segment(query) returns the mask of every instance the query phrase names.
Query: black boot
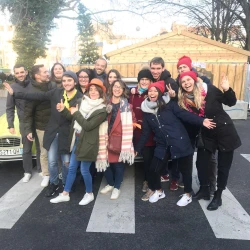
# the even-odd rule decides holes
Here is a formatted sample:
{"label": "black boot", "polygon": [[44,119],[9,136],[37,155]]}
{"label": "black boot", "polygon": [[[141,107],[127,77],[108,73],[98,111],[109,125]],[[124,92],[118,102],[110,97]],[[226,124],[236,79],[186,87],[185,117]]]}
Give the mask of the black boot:
{"label": "black boot", "polygon": [[209,205],[208,204],[207,210],[212,211],[217,210],[220,205],[221,207],[222,203],[222,199],[221,197],[223,189],[222,191],[222,189],[218,189],[216,192],[215,190],[214,197]]}
{"label": "black boot", "polygon": [[201,185],[199,191],[194,195],[191,197],[199,200],[201,199],[208,200],[210,200],[210,194],[209,187],[210,186],[206,185],[207,186]]}

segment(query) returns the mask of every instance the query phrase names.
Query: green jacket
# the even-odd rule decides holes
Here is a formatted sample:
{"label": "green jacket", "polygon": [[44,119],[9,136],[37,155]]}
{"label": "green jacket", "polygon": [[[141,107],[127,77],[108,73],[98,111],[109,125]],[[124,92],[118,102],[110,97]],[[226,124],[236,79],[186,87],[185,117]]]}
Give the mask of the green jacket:
{"label": "green jacket", "polygon": [[[81,111],[76,111],[73,115],[73,119],[70,130],[70,134],[69,138],[71,144],[72,140],[76,137],[74,135],[75,131],[73,127],[74,125],[74,121],[76,120],[82,128],[82,130],[78,139],[78,141],[75,152],[77,161],[88,161],[95,162],[97,158],[99,147],[99,127],[102,122],[104,122],[107,116],[107,112],[105,107],[103,108],[95,111],[86,119],[84,118],[80,112]],[[67,119],[67,116],[71,116],[70,111],[65,108],[62,112],[62,113]]]}

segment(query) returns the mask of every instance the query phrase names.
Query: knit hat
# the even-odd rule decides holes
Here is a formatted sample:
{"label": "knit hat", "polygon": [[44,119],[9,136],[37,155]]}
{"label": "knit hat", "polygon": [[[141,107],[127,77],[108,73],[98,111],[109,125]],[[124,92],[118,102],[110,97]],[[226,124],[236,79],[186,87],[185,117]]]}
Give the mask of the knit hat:
{"label": "knit hat", "polygon": [[153,81],[153,77],[149,69],[144,69],[140,71],[139,70],[138,77],[138,83],[142,78],[146,78],[152,81]]}
{"label": "knit hat", "polygon": [[177,69],[180,65],[184,64],[188,66],[191,71],[192,67],[192,62],[191,58],[187,56],[182,56],[184,57],[179,58],[177,65]]}
{"label": "knit hat", "polygon": [[106,93],[106,88],[101,80],[96,78],[93,78],[87,86],[87,91],[91,85],[96,85],[102,88],[103,92]]}
{"label": "knit hat", "polygon": [[76,83],[78,82],[78,79],[76,73],[75,73],[72,71],[68,70],[64,72],[63,75],[64,76],[68,76],[72,78],[73,78]]}
{"label": "knit hat", "polygon": [[185,76],[190,76],[196,83],[198,79],[197,78],[197,73],[196,73],[193,71],[187,71],[189,72],[184,72],[180,74],[179,80],[180,80]]}
{"label": "knit hat", "polygon": [[150,88],[155,87],[160,90],[161,93],[164,93],[165,89],[165,83],[162,79],[161,81],[155,82],[150,84],[148,88],[148,92],[150,89]]}

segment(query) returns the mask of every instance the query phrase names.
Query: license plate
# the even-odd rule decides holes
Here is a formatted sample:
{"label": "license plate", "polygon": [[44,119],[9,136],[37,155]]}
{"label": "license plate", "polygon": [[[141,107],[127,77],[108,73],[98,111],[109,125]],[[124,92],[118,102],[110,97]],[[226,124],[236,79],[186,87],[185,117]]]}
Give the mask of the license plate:
{"label": "license plate", "polygon": [[18,155],[23,153],[23,148],[20,148],[16,149],[12,149],[0,150],[0,155],[4,155],[9,156],[14,155]]}

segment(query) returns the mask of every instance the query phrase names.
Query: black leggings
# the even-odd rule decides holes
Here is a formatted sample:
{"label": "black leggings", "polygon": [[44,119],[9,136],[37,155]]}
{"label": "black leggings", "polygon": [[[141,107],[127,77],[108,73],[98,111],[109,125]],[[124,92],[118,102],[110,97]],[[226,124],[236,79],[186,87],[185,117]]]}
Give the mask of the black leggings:
{"label": "black leggings", "polygon": [[[160,173],[162,168],[166,165],[169,158],[169,154],[167,152],[163,160],[160,159],[154,156],[151,162],[149,172],[149,182],[148,184],[150,189],[154,191],[157,190],[161,189]],[[179,171],[180,171],[183,177],[184,189],[184,193],[188,193],[192,192],[192,163],[193,155],[187,155],[189,156],[182,157],[178,159],[176,159]]]}
{"label": "black leggings", "polygon": [[[217,182],[217,187],[221,189],[225,189],[226,187],[230,169],[232,164],[234,151],[225,152],[219,151],[218,152],[218,164],[217,168],[218,173]],[[209,164],[211,161],[212,153],[209,151],[205,149],[198,149],[197,154],[197,161],[196,163],[200,185],[207,186],[209,185],[210,168],[211,164]]]}

